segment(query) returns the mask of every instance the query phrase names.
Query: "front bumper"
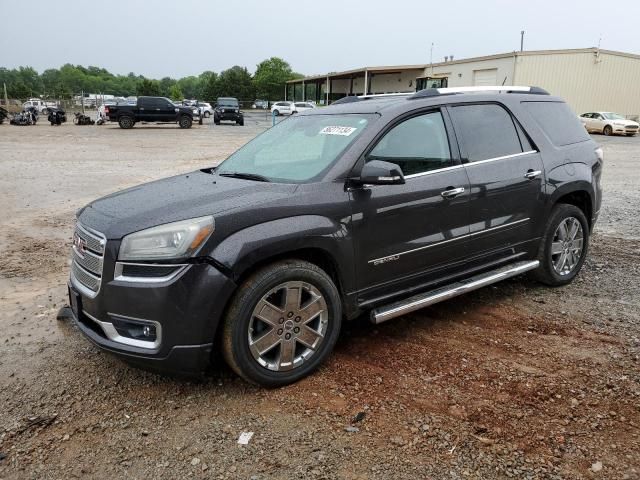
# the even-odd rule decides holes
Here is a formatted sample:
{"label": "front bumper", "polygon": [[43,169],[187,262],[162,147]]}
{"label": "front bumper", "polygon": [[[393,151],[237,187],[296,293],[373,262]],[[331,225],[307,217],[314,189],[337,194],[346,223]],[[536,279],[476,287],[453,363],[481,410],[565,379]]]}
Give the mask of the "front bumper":
{"label": "front bumper", "polygon": [[[97,295],[92,298],[84,293],[73,276],[69,280],[70,295],[80,299],[74,311],[74,318],[81,332],[97,346],[120,357],[129,363],[159,372],[186,375],[202,374],[210,366],[212,349],[217,327],[224,313],[225,307],[235,288],[235,283],[211,265],[203,263],[190,265],[177,276],[165,282],[153,283],[142,280],[133,282],[114,279],[104,279]],[[156,327],[157,340],[153,342],[139,341],[122,335],[115,328],[128,321]]]}
{"label": "front bumper", "polygon": [[242,113],[238,112],[228,112],[230,111],[224,112],[219,111],[215,112],[215,117],[216,117],[220,120],[228,120],[237,121],[241,119],[243,115]]}

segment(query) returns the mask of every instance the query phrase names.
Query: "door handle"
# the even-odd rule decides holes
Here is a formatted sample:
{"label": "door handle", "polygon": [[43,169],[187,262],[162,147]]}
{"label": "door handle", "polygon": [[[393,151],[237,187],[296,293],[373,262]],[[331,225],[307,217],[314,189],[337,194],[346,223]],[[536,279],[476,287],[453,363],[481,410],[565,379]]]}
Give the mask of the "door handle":
{"label": "door handle", "polygon": [[449,188],[442,192],[441,191],[441,196],[444,198],[451,198],[456,196],[464,192],[466,188],[462,187],[458,187],[456,188]]}
{"label": "door handle", "polygon": [[530,169],[527,172],[524,176],[526,178],[531,180],[541,175],[542,172],[539,170],[535,170],[535,171]]}

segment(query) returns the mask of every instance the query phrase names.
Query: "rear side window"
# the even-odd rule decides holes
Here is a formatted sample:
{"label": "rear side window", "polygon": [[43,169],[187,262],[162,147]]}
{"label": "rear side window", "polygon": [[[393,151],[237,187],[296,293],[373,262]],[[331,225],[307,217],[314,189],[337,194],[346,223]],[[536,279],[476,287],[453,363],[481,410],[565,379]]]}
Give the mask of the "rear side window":
{"label": "rear side window", "polygon": [[575,114],[565,102],[522,102],[523,106],[527,110],[554,145],[559,146],[563,146],[583,142],[590,139],[590,138],[583,125],[577,118]]}
{"label": "rear side window", "polygon": [[470,162],[486,160],[516,154],[523,152],[519,137],[511,115],[501,106],[494,104],[478,104],[474,105],[462,105],[451,108],[451,113],[458,138],[464,157]]}

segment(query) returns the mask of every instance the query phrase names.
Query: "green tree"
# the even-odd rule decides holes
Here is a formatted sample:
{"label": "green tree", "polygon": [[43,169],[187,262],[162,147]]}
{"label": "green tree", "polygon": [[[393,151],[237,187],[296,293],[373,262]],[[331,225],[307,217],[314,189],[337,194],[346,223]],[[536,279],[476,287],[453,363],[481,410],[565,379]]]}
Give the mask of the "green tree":
{"label": "green tree", "polygon": [[257,97],[269,100],[279,100],[283,94],[285,82],[297,78],[299,74],[293,72],[289,63],[278,57],[272,57],[258,64],[253,78],[253,82]]}
{"label": "green tree", "polygon": [[225,96],[234,97],[243,100],[254,100],[254,88],[252,78],[248,71],[245,67],[234,66],[222,72],[221,72],[216,83],[216,87],[218,92],[218,96]]}
{"label": "green tree", "polygon": [[156,80],[142,79],[137,87],[137,96],[161,96],[161,90],[160,83]]}
{"label": "green tree", "polygon": [[213,72],[209,72],[209,75],[205,78],[201,80],[202,84],[201,89],[201,94],[200,96],[204,101],[213,102],[217,99],[219,95],[218,84],[218,75]]}
{"label": "green tree", "polygon": [[177,84],[175,84],[170,87],[169,95],[171,99],[176,101],[178,100],[182,100],[184,97],[182,92]]}

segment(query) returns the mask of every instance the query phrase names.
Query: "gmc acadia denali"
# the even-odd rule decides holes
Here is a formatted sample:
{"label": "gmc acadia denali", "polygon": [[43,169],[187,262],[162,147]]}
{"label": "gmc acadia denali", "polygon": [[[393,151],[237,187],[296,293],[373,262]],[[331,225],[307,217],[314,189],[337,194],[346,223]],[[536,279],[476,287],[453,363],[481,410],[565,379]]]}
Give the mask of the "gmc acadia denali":
{"label": "gmc acadia denali", "polygon": [[528,271],[544,284],[557,287],[573,281],[587,255],[589,236],[600,210],[603,155],[565,102],[536,87],[480,87],[454,89],[428,89],[410,95],[347,97],[326,108],[307,111],[283,121],[244,146],[218,166],[140,185],[97,200],[78,211],[72,250],[72,265],[69,286],[70,303],[79,329],[98,346],[140,366],[173,373],[200,374],[208,369],[215,353],[220,351],[232,369],[247,380],[265,386],[285,385],[306,376],[330,355],[342,323],[367,312],[376,324],[443,300]]}

